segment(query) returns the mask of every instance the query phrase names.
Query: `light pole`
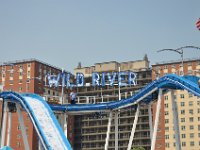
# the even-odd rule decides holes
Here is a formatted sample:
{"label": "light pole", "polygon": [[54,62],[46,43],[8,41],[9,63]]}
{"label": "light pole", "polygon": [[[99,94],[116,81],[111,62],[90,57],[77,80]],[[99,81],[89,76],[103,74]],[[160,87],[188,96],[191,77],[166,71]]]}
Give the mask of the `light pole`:
{"label": "light pole", "polygon": [[192,46],[183,46],[185,47],[181,47],[176,49],[162,49],[157,51],[157,52],[168,51],[173,51],[181,55],[182,71],[182,74],[180,75],[184,75],[184,70],[183,66],[184,68],[183,64],[184,66],[183,59],[183,49],[187,48],[191,48],[198,49],[200,50],[200,47]]}

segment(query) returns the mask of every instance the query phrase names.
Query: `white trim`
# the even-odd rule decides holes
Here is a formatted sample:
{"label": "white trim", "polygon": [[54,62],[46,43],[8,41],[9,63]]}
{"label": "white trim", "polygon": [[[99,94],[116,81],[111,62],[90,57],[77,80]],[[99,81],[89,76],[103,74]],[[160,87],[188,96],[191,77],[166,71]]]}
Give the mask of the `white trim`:
{"label": "white trim", "polygon": [[161,105],[162,91],[161,87],[159,90],[157,105],[155,118],[155,122],[154,126],[152,139],[151,144],[151,150],[155,150],[155,146],[157,133],[158,126],[159,120],[160,111]]}
{"label": "white trim", "polygon": [[106,138],[105,145],[105,150],[108,150],[109,141],[110,137],[111,126],[112,116],[112,111],[110,111],[109,116],[107,128]]}
{"label": "white trim", "polygon": [[140,104],[138,104],[137,109],[135,115],[134,123],[133,124],[131,134],[129,140],[128,146],[127,150],[131,150],[133,140],[135,132],[136,127],[138,120],[138,118],[140,110]]}
{"label": "white trim", "polygon": [[20,105],[18,104],[16,104],[17,111],[19,123],[20,123],[21,130],[24,144],[24,148],[27,150],[30,150],[30,147],[28,142],[28,138],[26,133],[26,129],[24,123],[23,117],[20,109]]}

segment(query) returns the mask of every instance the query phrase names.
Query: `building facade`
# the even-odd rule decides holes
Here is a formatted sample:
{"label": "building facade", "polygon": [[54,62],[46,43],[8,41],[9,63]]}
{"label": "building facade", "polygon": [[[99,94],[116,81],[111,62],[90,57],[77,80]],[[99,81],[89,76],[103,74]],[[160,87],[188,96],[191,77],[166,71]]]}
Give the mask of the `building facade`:
{"label": "building facade", "polygon": [[[175,93],[171,95],[171,91],[170,91],[163,95],[163,99],[162,99],[160,116],[156,142],[156,150],[176,150],[176,145],[174,127],[173,119],[172,102],[172,95],[175,100],[176,107],[178,114],[178,118],[176,118],[178,121],[178,126],[180,134],[180,143],[182,150],[199,150],[200,144],[200,99],[197,97],[191,94],[186,91],[178,90],[173,92]],[[159,77],[167,74],[188,75],[193,75],[200,76],[200,59],[187,59],[182,62],[180,61],[175,61],[158,63],[152,66],[152,78],[155,79]],[[153,112],[157,111],[154,103]]]}
{"label": "building facade", "polygon": [[[35,59],[30,59],[28,60],[12,61],[3,63],[0,67],[1,73],[0,82],[1,86],[1,90],[8,91],[14,91],[20,93],[28,92],[38,94],[45,98],[49,103],[61,103],[60,96],[61,98],[61,88],[50,88],[46,85],[46,77],[47,73],[55,74],[56,75],[62,71],[60,68],[56,67]],[[13,149],[18,150],[24,150],[24,147],[22,135],[18,119],[17,114],[18,113],[14,112],[12,114],[12,123],[11,132],[10,145]],[[24,112],[23,111],[23,115],[26,128],[26,131],[28,138],[29,145],[31,150],[37,150],[38,148],[38,139],[37,134],[28,115]],[[68,98],[67,94],[68,92],[66,89],[64,92],[64,103],[67,103]],[[60,116],[61,115],[57,115],[58,121]],[[73,118],[70,118],[70,121],[73,121]],[[73,138],[69,136],[69,139]],[[9,141],[5,141],[6,143]]]}
{"label": "building facade", "polygon": [[[78,97],[78,103],[99,103],[115,101],[117,100],[126,98],[131,96],[151,81],[151,71],[149,68],[149,61],[146,55],[143,60],[136,61],[132,61],[119,63],[115,61],[105,62],[101,63],[97,63],[93,66],[89,67],[81,67],[81,64],[79,63],[78,67],[74,69],[75,74],[79,72],[83,73],[85,78],[85,86],[76,89]],[[105,143],[107,129],[108,119],[109,114],[105,112],[96,113],[85,115],[79,115],[75,116],[74,133],[74,144],[73,146],[75,150],[103,150]],[[105,87],[99,86],[92,86],[92,73],[95,72],[101,73],[104,72],[118,72],[121,71],[134,71],[137,75],[137,85],[126,86],[118,87],[117,83],[113,86],[106,85]],[[132,107],[121,109],[119,113],[118,120],[119,123],[118,128],[118,149],[123,150],[127,149],[133,123],[136,110],[136,106],[132,106]],[[150,150],[150,138],[149,123],[148,110],[146,106],[142,106],[140,113],[135,135],[132,146],[140,146],[145,148],[145,150]],[[115,149],[115,133],[114,118],[111,124],[111,130],[109,144],[109,150]],[[126,82],[128,77],[125,77]]]}

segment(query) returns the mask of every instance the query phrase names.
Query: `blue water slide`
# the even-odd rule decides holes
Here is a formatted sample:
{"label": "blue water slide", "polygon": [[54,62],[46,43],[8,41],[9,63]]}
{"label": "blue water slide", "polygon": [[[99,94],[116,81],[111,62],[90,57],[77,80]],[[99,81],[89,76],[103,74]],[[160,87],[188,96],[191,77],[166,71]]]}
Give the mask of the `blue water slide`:
{"label": "blue water slide", "polygon": [[71,146],[68,141],[61,128],[52,110],[43,98],[35,94],[19,94],[12,92],[1,92],[0,97],[4,99],[4,101],[19,103],[29,115],[32,122],[38,134],[40,139],[43,144],[43,147],[47,150],[56,150],[60,149],[65,150],[72,150]]}
{"label": "blue water slide", "polygon": [[150,83],[143,88],[137,93],[130,97],[129,98],[116,101],[103,103],[97,104],[85,104],[65,105],[50,105],[53,110],[56,111],[66,111],[70,113],[75,113],[79,114],[83,113],[100,111],[104,111],[123,108],[140,103],[147,103],[151,102],[155,100],[155,96],[158,92],[158,88],[162,88],[163,90],[174,89],[186,90],[194,95],[200,97],[200,89],[198,84],[199,78],[195,76],[178,76],[174,74],[169,74],[165,76],[164,76],[157,80],[155,80]]}
{"label": "blue water slide", "polygon": [[[196,96],[200,97],[200,89],[198,84],[199,78],[192,76],[182,76],[182,77],[172,74],[168,75],[164,76],[157,80],[153,81],[140,90],[139,92],[128,98],[112,102],[103,103],[97,104],[85,104],[63,105],[49,105],[39,96],[35,94],[19,94],[12,92],[4,92],[0,93],[0,97],[6,100],[12,101],[20,104],[25,110],[29,115],[37,132],[39,136],[43,142],[46,149],[52,150],[55,149],[70,150],[72,149],[61,128],[56,119],[52,110],[57,111],[66,111],[69,113],[80,113],[102,111],[107,111],[124,108],[139,103],[149,103],[155,100],[156,95],[161,87],[163,90],[174,89],[186,90]],[[49,126],[45,125],[49,124]]]}

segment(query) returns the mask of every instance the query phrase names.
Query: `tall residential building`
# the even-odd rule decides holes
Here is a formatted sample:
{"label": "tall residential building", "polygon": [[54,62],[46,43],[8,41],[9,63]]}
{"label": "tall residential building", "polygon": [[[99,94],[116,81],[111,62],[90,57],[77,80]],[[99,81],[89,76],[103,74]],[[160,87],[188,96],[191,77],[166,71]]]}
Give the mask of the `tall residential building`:
{"label": "tall residential building", "polygon": [[[78,67],[74,69],[75,74],[78,72],[83,72],[85,79],[85,87],[77,87],[78,103],[99,103],[115,101],[120,99],[120,94],[122,99],[129,97],[136,93],[143,87],[151,81],[151,71],[149,68],[149,61],[146,55],[143,60],[123,62],[120,63],[115,61],[97,63],[93,66],[89,67],[82,67],[80,63],[79,63]],[[75,116],[74,133],[74,144],[73,146],[75,150],[104,150],[109,113],[108,115],[105,111],[100,113],[96,113],[85,115],[79,115]],[[97,72],[101,74],[103,72],[117,72],[121,71],[131,71],[137,73],[137,85],[133,86],[133,85],[118,87],[117,80],[113,86],[106,85],[105,87],[99,86],[92,86],[92,73]],[[125,150],[127,149],[133,123],[136,110],[136,106],[132,106],[124,109],[121,109],[119,113],[118,123],[118,142],[119,150]],[[140,146],[145,148],[145,150],[150,150],[150,138],[149,123],[148,110],[145,105],[141,108],[135,135],[132,146]],[[115,129],[114,120],[112,120],[111,126],[111,130],[109,144],[109,150],[115,150]],[[128,81],[127,77],[125,77],[125,81]]]}
{"label": "tall residential building", "polygon": [[[173,121],[172,100],[172,95],[175,100],[175,104],[178,114],[178,118],[175,119],[178,120],[178,126],[180,133],[180,143],[182,150],[199,150],[200,144],[200,98],[197,97],[183,90],[176,90],[173,95],[170,91],[163,95],[161,110],[160,114],[159,125],[157,134],[156,145],[156,150],[175,150],[176,148],[175,134]],[[187,75],[193,75],[200,76],[200,59],[188,59],[183,61],[183,67],[181,61],[176,61],[156,63],[157,64],[152,65],[152,78],[154,79],[161,76],[168,74]],[[154,106],[153,112],[155,112],[156,107]]]}
{"label": "tall residential building", "polygon": [[[46,75],[48,72],[56,75],[61,72],[61,69],[57,67],[51,65],[35,59],[27,59],[29,60],[12,61],[8,62],[4,62],[0,67],[1,73],[0,82],[2,90],[7,91],[12,91],[20,93],[29,92],[38,94],[46,98],[46,100],[50,103],[60,103],[61,92],[61,88],[50,88],[46,85],[45,87]],[[17,114],[18,113],[14,112],[12,114],[12,123],[10,145],[13,149],[18,150],[24,150],[24,147],[22,135],[19,124]],[[31,121],[28,115],[24,112],[23,111],[23,115],[26,128],[26,132],[28,136],[28,140],[29,144],[31,150],[37,150],[38,148],[38,138]],[[65,104],[67,101],[67,92],[65,89],[64,93],[65,92],[64,96]],[[58,119],[59,115],[57,115]],[[70,135],[69,138],[70,140]]]}

